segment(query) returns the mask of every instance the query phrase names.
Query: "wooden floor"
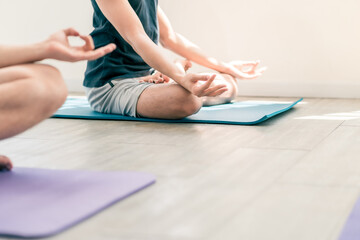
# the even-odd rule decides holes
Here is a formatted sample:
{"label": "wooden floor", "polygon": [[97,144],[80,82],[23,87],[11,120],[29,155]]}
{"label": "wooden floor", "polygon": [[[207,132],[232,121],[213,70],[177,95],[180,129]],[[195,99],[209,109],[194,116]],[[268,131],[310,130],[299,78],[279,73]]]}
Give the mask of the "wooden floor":
{"label": "wooden floor", "polygon": [[[175,124],[111,121],[49,119],[32,129],[16,137],[0,142],[0,153],[10,156],[17,166],[64,169],[115,170],[131,170],[148,172],[157,175],[156,184],[107,209],[94,217],[53,238],[70,240],[79,239],[93,240],[97,239],[158,240],[286,240],[336,240],[360,192],[360,100],[320,99],[306,99],[291,111],[257,126],[216,125],[206,124]],[[296,99],[258,98],[250,98],[257,100],[287,101]]]}

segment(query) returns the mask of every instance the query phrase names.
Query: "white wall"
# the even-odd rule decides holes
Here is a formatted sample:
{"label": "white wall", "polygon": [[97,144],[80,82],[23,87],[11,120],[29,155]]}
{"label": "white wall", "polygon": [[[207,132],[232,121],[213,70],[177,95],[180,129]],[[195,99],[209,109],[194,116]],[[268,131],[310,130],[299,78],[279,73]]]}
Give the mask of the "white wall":
{"label": "white wall", "polygon": [[[4,0],[0,0],[0,44],[15,44],[30,43],[46,39],[48,35],[57,30],[69,27],[74,27],[84,34],[90,33],[92,29],[92,8],[90,0]],[[86,66],[86,62],[74,63],[67,63],[48,60],[44,62],[54,65],[60,69],[65,79],[70,91],[82,91],[82,82]]]}
{"label": "white wall", "polygon": [[[170,19],[175,29],[192,40],[213,56],[226,61],[238,59],[250,60],[259,59],[269,68],[262,78],[254,81],[244,81],[240,83],[242,95],[277,96],[349,97],[360,97],[360,17],[358,13],[360,8],[360,0],[319,0],[315,1],[263,0],[160,0],[160,4]],[[30,42],[42,39],[54,29],[73,26],[85,33],[91,32],[91,5],[89,0],[78,0],[74,1],[66,0],[0,0],[0,42],[5,43],[17,43]],[[81,82],[84,70],[84,63],[71,64],[65,63],[53,63],[61,69],[71,91],[81,90]],[[201,70],[198,66],[195,70]]]}

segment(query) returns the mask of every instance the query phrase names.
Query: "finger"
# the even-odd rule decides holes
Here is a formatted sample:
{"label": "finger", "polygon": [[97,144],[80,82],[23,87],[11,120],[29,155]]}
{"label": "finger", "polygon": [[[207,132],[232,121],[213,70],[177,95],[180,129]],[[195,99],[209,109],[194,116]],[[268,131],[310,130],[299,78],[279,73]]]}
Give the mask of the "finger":
{"label": "finger", "polygon": [[252,65],[251,71],[253,71],[258,67],[259,63],[260,62],[256,62],[256,63]]}
{"label": "finger", "polygon": [[260,69],[256,71],[244,73],[242,76],[242,80],[243,79],[249,80],[257,78],[261,76],[262,76],[262,74],[266,69],[267,68],[264,68]]}
{"label": "finger", "polygon": [[66,35],[69,36],[78,36],[80,35],[78,31],[73,28],[68,28],[63,30]]}
{"label": "finger", "polygon": [[170,80],[171,79],[167,76],[161,73],[160,72],[160,77],[162,81],[162,83],[168,83]]}
{"label": "finger", "polygon": [[164,82],[166,83],[170,82],[170,78],[168,76],[164,75],[163,76]]}
{"label": "finger", "polygon": [[116,49],[116,45],[112,43],[111,44],[107,44],[109,45],[104,46],[92,51],[88,51],[91,53],[95,53],[93,54],[98,55],[98,57],[101,57],[115,50]]}
{"label": "finger", "polygon": [[140,82],[145,82],[152,83],[153,81],[153,79],[151,78],[148,79],[140,80]]}
{"label": "finger", "polygon": [[152,79],[153,75],[147,75],[149,76],[145,76],[141,78],[141,81],[146,82],[150,79]]}
{"label": "finger", "polygon": [[80,57],[82,61],[83,60],[94,60],[99,58],[111,52],[115,49],[115,44],[110,44],[92,51],[83,52]]}
{"label": "finger", "polygon": [[144,79],[146,80],[141,80],[138,82],[145,83],[143,82],[152,83],[155,81],[152,79]]}
{"label": "finger", "polygon": [[193,94],[194,94],[199,97],[204,95],[204,93],[210,86],[213,82],[216,76],[217,75],[212,75],[206,82],[199,86],[195,86],[194,91],[193,89]]}
{"label": "finger", "polygon": [[107,45],[102,47],[104,50],[106,54],[111,52],[115,50],[116,49],[116,45],[113,43],[111,43]]}
{"label": "finger", "polygon": [[159,78],[159,80],[158,78],[156,83],[164,83],[164,79],[163,78]]}
{"label": "finger", "polygon": [[101,50],[97,50],[93,51],[90,51],[86,52],[78,51],[72,54],[73,61],[90,60],[94,60],[99,58],[105,55],[105,52]]}
{"label": "finger", "polygon": [[204,91],[209,88],[215,79],[216,78],[216,74],[213,75],[201,86],[199,88],[200,91]]}
{"label": "finger", "polygon": [[246,62],[242,62],[244,63],[240,65],[247,66],[252,66],[257,65],[260,63],[257,61],[248,61]]}
{"label": "finger", "polygon": [[249,73],[254,72],[260,62],[259,60],[256,61],[234,61],[230,63],[232,65],[237,68],[241,71],[245,73]]}
{"label": "finger", "polygon": [[192,62],[189,60],[187,60],[185,65],[184,68],[185,72],[189,70],[187,69],[190,69],[192,66]]}
{"label": "finger", "polygon": [[153,83],[158,84],[160,84],[164,82],[164,80],[162,78],[158,77],[153,79]]}
{"label": "finger", "polygon": [[241,70],[246,73],[250,73],[255,71],[255,70],[258,66],[259,65],[259,61],[254,61],[250,63],[246,63],[241,66]]}
{"label": "finger", "polygon": [[220,84],[222,85],[218,85],[211,87],[210,87],[203,92],[203,96],[208,96],[217,91],[221,89],[225,89],[223,88],[227,89],[225,84]]}
{"label": "finger", "polygon": [[249,66],[258,65],[260,62],[260,60],[255,60],[257,61],[239,61],[240,64],[244,66]]}
{"label": "finger", "polygon": [[263,74],[259,72],[258,72],[251,74],[247,74],[243,75],[243,79],[245,79],[249,80],[254,79],[261,76]]}
{"label": "finger", "polygon": [[90,35],[84,36],[86,35],[80,35],[79,37],[83,40],[85,41],[85,45],[81,47],[83,48],[82,49],[85,51],[89,51],[94,49],[95,48],[93,40],[91,36]]}
{"label": "finger", "polygon": [[223,88],[219,89],[215,91],[208,95],[206,96],[211,97],[215,97],[220,95],[226,92],[227,90],[228,92],[228,88]]}
{"label": "finger", "polygon": [[266,71],[267,69],[267,67],[263,67],[259,69],[258,68],[257,72],[262,73]]}
{"label": "finger", "polygon": [[153,82],[156,84],[164,82],[163,81],[163,80],[160,76],[156,76],[153,80]]}
{"label": "finger", "polygon": [[187,66],[189,68],[191,68],[193,65],[191,61],[189,59]]}

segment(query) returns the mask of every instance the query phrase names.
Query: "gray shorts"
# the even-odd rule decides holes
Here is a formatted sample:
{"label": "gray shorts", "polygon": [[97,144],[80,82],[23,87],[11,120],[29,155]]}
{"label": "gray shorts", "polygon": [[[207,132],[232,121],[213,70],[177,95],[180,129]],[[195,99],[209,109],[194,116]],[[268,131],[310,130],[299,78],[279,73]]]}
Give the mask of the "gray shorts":
{"label": "gray shorts", "polygon": [[141,94],[145,89],[154,83],[148,83],[146,82],[140,83],[141,78],[128,78],[130,79],[113,80],[101,87],[95,88],[85,88],[88,100],[93,110],[98,112],[110,114],[119,114],[127,116],[138,117],[137,112],[137,103],[139,98]]}

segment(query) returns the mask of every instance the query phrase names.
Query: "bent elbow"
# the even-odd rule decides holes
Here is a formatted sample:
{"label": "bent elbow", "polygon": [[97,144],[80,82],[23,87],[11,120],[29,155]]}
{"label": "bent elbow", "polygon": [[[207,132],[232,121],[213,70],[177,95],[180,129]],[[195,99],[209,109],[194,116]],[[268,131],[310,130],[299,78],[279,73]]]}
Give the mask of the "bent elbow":
{"label": "bent elbow", "polygon": [[169,48],[168,45],[169,47],[169,42],[168,38],[162,37],[160,37],[160,43],[163,47],[168,49]]}
{"label": "bent elbow", "polygon": [[138,33],[134,34],[130,34],[123,38],[125,39],[125,40],[135,51],[142,48],[144,41],[145,43],[148,39],[146,38],[148,38],[146,34]]}
{"label": "bent elbow", "polygon": [[176,42],[176,36],[173,36],[169,34],[170,35],[166,35],[160,36],[160,42],[163,47],[167,49],[170,49],[170,51]]}

